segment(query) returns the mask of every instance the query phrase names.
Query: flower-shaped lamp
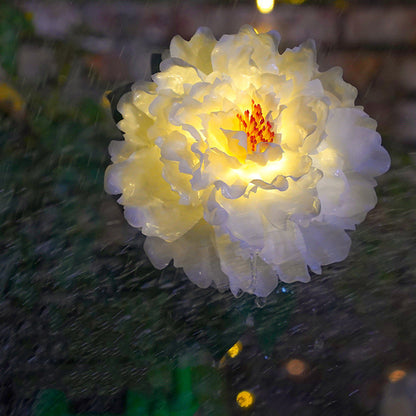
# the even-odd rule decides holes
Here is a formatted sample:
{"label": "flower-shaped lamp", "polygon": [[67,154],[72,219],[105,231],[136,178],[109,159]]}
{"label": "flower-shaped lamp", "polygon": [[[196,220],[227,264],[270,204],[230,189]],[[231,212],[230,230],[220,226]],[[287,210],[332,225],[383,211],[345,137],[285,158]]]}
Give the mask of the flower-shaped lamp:
{"label": "flower-shaped lamp", "polygon": [[112,141],[109,149],[112,161],[106,172],[105,187],[110,194],[121,194],[118,202],[123,205],[126,220],[146,236],[145,251],[156,268],[164,268],[173,258],[175,267],[182,267],[189,278],[200,287],[214,285],[221,290],[229,288],[236,295],[242,291],[265,297],[274,289],[279,282],[310,281],[310,271],[321,274],[321,266],[343,260],[350,251],[350,238],[345,230],[353,230],[376,204],[375,178],[389,169],[390,159],[376,130],[376,122],[355,104],[357,89],[343,81],[340,67],[320,72],[317,65],[315,44],[312,40],[280,54],[278,47],[280,37],[277,32],[258,34],[251,26],[243,26],[236,35],[224,35],[217,41],[208,28],[200,28],[188,42],[178,36],[172,39],[170,48],[152,82],[138,82],[120,100],[118,109],[123,118],[118,124],[125,141]]}

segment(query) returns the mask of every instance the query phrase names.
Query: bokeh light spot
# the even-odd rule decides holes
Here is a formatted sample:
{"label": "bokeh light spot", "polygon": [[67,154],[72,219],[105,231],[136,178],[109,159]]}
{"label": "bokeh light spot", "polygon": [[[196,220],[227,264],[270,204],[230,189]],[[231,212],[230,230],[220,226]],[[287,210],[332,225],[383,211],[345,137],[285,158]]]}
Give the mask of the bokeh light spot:
{"label": "bokeh light spot", "polygon": [[388,377],[389,381],[393,383],[397,382],[404,378],[406,375],[407,374],[406,371],[398,369],[397,369],[393,371],[388,375]]}
{"label": "bokeh light spot", "polygon": [[227,353],[231,358],[235,358],[242,350],[243,346],[241,342],[242,341],[237,341],[227,352]]}
{"label": "bokeh light spot", "polygon": [[286,369],[289,374],[293,376],[299,376],[303,375],[306,371],[307,367],[306,363],[301,360],[297,359],[291,359],[286,365]]}
{"label": "bokeh light spot", "polygon": [[273,10],[274,6],[274,0],[257,0],[257,7],[259,11],[263,14],[267,14],[271,12]]}
{"label": "bokeh light spot", "polygon": [[254,401],[254,396],[251,392],[247,391],[243,391],[239,392],[236,398],[236,401],[239,406],[243,408],[247,408],[253,405]]}

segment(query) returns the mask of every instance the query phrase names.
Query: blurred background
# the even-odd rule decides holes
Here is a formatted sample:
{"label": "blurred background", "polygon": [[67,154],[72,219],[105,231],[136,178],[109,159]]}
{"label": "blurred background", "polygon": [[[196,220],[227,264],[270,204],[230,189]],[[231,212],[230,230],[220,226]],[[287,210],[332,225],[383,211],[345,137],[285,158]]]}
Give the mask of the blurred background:
{"label": "blurred background", "polygon": [[[416,3],[411,0],[362,1],[354,0],[276,0],[268,13],[252,0],[134,1],[112,1],[8,0],[0,4],[0,415],[29,415],[46,416],[70,414],[123,415],[386,415],[416,415],[416,255],[416,42]],[[358,102],[378,123],[383,143],[392,155],[392,169],[377,181],[378,205],[352,235],[352,252],[346,261],[326,268],[308,284],[280,285],[264,303],[246,295],[236,300],[231,294],[196,288],[182,273],[171,266],[161,272],[153,269],[142,251],[143,237],[127,224],[115,199],[103,192],[103,174],[109,162],[107,147],[111,140],[122,138],[114,123],[106,93],[131,81],[151,78],[151,54],[163,52],[177,33],[187,39],[201,26],[209,26],[218,39],[223,33],[234,33],[246,22],[262,32],[274,29],[282,34],[281,52],[311,37],[317,41],[319,70],[342,66],[345,80],[359,88]]]}

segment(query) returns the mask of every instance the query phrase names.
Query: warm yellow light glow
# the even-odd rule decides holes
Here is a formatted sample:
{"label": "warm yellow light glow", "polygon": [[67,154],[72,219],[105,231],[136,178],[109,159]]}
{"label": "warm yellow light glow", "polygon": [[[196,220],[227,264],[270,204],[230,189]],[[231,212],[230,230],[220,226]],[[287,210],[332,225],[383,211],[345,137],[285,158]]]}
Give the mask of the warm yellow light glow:
{"label": "warm yellow light glow", "polygon": [[282,156],[280,160],[270,161],[264,166],[260,166],[255,163],[250,161],[246,161],[242,166],[237,169],[230,170],[229,175],[233,174],[240,178],[249,182],[252,179],[262,179],[267,182],[271,182],[277,175],[287,175],[290,171],[290,167],[294,164],[288,157],[286,151]]}
{"label": "warm yellow light glow", "polygon": [[393,371],[388,375],[388,377],[389,381],[393,383],[397,382],[404,378],[406,375],[407,374],[406,371],[398,369],[397,369]]}
{"label": "warm yellow light glow", "polygon": [[273,29],[275,27],[269,22],[267,22],[263,20],[262,21],[258,23],[255,29],[256,33],[266,33]]}
{"label": "warm yellow light glow", "polygon": [[243,391],[239,392],[236,398],[236,401],[239,406],[243,408],[247,408],[253,405],[254,401],[254,396],[251,392],[247,391]]}
{"label": "warm yellow light glow", "polygon": [[257,7],[260,12],[264,14],[268,14],[269,13],[273,10],[274,6],[274,0],[257,0]]}
{"label": "warm yellow light glow", "polygon": [[240,341],[236,341],[238,342],[236,343],[229,349],[227,353],[231,358],[235,358],[242,350],[243,346],[241,342]]}
{"label": "warm yellow light glow", "polygon": [[299,376],[303,375],[306,371],[307,367],[306,363],[298,359],[291,359],[286,365],[286,369],[289,374],[293,376]]}
{"label": "warm yellow light glow", "polygon": [[290,3],[297,5],[299,5],[305,2],[307,0],[290,0]]}

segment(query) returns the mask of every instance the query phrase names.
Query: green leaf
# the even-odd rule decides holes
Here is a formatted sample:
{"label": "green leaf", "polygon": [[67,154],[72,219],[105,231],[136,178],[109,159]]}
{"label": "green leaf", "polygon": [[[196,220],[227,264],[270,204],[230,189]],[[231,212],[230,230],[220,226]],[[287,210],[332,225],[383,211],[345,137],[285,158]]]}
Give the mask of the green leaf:
{"label": "green leaf", "polygon": [[171,415],[166,398],[162,396],[158,397],[153,411],[152,416],[169,416]]}
{"label": "green leaf", "polygon": [[33,408],[33,416],[64,416],[68,415],[68,404],[64,393],[58,390],[50,389],[49,390],[45,390],[39,393],[35,401]]}
{"label": "green leaf", "polygon": [[139,393],[135,391],[128,391],[127,396],[127,400],[126,411],[125,416],[145,416],[149,415],[150,405],[149,398],[142,393]]}

